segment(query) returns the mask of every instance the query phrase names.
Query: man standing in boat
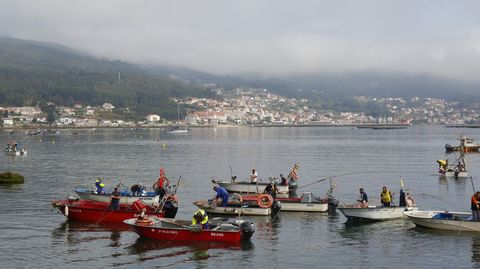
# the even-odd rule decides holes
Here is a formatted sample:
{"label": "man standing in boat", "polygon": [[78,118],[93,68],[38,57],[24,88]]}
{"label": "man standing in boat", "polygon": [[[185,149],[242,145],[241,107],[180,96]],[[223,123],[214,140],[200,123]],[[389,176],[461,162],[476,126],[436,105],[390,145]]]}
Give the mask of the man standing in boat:
{"label": "man standing in boat", "polygon": [[110,209],[117,210],[119,210],[120,198],[120,193],[117,186],[111,194],[111,200]]}
{"label": "man standing in boat", "polygon": [[363,188],[360,188],[359,191],[360,192],[360,196],[358,200],[357,200],[360,204],[361,207],[368,207],[368,195],[365,193]]}
{"label": "man standing in boat", "polygon": [[252,173],[250,175],[251,184],[257,184],[258,177],[257,173],[255,169],[252,169]]}
{"label": "man standing in boat", "polygon": [[381,194],[381,201],[383,206],[385,207],[389,207],[391,206],[392,198],[392,193],[388,190],[386,186],[383,186]]}
{"label": "man standing in boat", "polygon": [[479,203],[480,197],[480,191],[477,191],[473,196],[472,194],[471,201],[472,219],[472,221],[476,221],[474,222],[480,221],[480,207]]}
{"label": "man standing in boat", "polygon": [[265,194],[269,194],[273,199],[277,199],[276,198],[277,193],[279,193],[276,182],[273,180],[271,180],[270,183],[265,188],[263,192]]}
{"label": "man standing in boat", "polygon": [[228,203],[229,196],[228,193],[225,188],[219,186],[215,186],[214,185],[213,190],[216,191],[216,195],[214,199],[214,203],[217,205],[219,204],[223,207],[227,207]]}
{"label": "man standing in boat", "polygon": [[160,195],[160,198],[161,200],[166,193],[165,187],[169,185],[169,180],[166,176],[165,173],[164,168],[160,168],[160,175],[156,183],[153,185],[153,189],[155,190],[157,195]]}

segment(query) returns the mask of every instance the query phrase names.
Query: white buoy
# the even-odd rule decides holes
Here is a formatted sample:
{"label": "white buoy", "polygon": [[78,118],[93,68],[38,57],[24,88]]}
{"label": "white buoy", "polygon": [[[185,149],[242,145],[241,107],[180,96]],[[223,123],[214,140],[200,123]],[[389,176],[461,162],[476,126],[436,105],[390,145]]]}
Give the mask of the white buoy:
{"label": "white buoy", "polygon": [[69,211],[68,206],[65,206],[65,216],[68,217]]}

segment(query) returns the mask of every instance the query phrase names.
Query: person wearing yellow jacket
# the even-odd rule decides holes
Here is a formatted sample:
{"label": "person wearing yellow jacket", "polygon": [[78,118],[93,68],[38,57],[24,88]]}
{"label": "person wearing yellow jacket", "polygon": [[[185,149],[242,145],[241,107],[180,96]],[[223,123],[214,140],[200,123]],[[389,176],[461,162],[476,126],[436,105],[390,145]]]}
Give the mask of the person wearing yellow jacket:
{"label": "person wearing yellow jacket", "polygon": [[205,211],[201,209],[199,209],[199,210],[195,212],[192,218],[192,225],[201,224],[202,228],[203,229],[207,229],[209,228],[208,221],[208,217]]}
{"label": "person wearing yellow jacket", "polygon": [[386,207],[390,207],[391,206],[392,198],[392,193],[388,190],[386,186],[383,186],[381,194],[381,199],[382,205]]}

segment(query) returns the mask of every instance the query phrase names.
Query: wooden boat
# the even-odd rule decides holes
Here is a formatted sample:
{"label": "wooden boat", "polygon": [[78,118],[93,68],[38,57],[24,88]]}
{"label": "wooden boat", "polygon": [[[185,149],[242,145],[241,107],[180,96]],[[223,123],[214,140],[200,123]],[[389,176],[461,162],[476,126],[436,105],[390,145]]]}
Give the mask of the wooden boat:
{"label": "wooden boat", "polygon": [[[213,182],[224,188],[229,192],[232,193],[257,193],[262,194],[265,189],[265,187],[270,183],[262,183],[252,184],[249,182],[242,181],[240,182],[232,182],[218,181]],[[287,185],[277,185],[277,187],[281,195],[282,194],[287,195],[289,191],[289,186]]]}
{"label": "wooden boat", "polygon": [[468,212],[461,212],[439,211],[412,211],[403,213],[414,223],[419,226],[435,229],[444,230],[456,231],[458,232],[463,231],[476,232],[480,232],[480,222],[472,222],[472,214]]}
{"label": "wooden boat", "polygon": [[[277,197],[275,199],[281,202],[281,211],[306,212],[327,212],[329,208],[329,198],[322,198],[314,196],[311,192],[303,192],[301,197],[293,198]],[[257,196],[242,196],[240,199],[243,201],[255,201],[259,200]]]}
{"label": "wooden boat", "polygon": [[447,153],[454,152],[461,152],[465,153],[470,152],[479,152],[480,148],[480,144],[474,142],[474,140],[470,138],[463,136],[457,139],[461,142],[459,146],[451,146],[450,144],[446,144],[445,147]]}
{"label": "wooden boat", "polygon": [[240,220],[211,219],[209,222],[210,228],[202,230],[198,225],[191,226],[191,221],[170,219],[152,218],[133,218],[123,221],[128,225],[139,235],[143,237],[160,240],[193,241],[222,242],[237,242],[243,240],[249,240],[254,232],[254,225],[248,222]]}
{"label": "wooden boat", "polygon": [[[121,191],[120,194],[121,194],[120,203],[123,204],[131,204],[137,200],[140,199],[144,204],[149,205],[158,204],[160,201],[159,195],[157,195],[153,192],[147,192],[145,196],[143,195],[137,196],[139,195],[133,195],[128,191]],[[86,200],[92,201],[99,202],[109,203],[111,199],[111,193],[98,194],[93,190],[88,188],[82,187],[75,187],[74,191],[81,199]]]}
{"label": "wooden boat", "polygon": [[416,207],[399,207],[395,206],[389,207],[377,206],[359,207],[353,205],[349,206],[340,206],[336,208],[350,221],[382,221],[386,220],[399,219],[404,217],[404,211],[414,211],[419,209]]}
{"label": "wooden boat", "polygon": [[115,222],[120,223],[127,219],[137,217],[141,214],[142,210],[145,210],[145,214],[149,216],[164,217],[174,218],[178,208],[176,203],[169,203],[161,208],[162,210],[157,212],[156,208],[144,205],[139,199],[132,204],[120,204],[120,210],[114,210],[109,208],[110,203],[100,202],[95,202],[83,200],[66,200],[58,200],[52,202],[52,206],[60,211],[63,215],[69,219],[78,221],[100,223],[110,223]]}
{"label": "wooden boat", "polygon": [[193,204],[209,213],[213,214],[226,215],[240,215],[263,216],[268,216],[277,214],[281,207],[280,202],[273,203],[267,207],[262,207],[258,206],[257,202],[251,202],[247,201],[241,203],[229,202],[227,207],[217,206],[211,203],[211,201],[194,201]]}

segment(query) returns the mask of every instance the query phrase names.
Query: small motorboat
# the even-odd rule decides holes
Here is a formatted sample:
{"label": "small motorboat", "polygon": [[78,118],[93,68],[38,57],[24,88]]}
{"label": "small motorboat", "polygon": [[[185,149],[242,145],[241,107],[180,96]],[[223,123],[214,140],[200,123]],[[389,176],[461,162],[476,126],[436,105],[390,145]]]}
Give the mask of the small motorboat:
{"label": "small motorboat", "polygon": [[27,154],[27,150],[26,150],[20,146],[20,144],[15,141],[9,141],[6,146],[4,150],[8,155],[21,156],[26,156]]}
{"label": "small motorboat", "polygon": [[123,221],[128,225],[141,237],[160,240],[193,241],[220,242],[236,242],[244,240],[249,240],[252,236],[255,230],[252,223],[242,220],[234,220],[219,218],[214,218],[209,221],[209,229],[202,229],[200,225],[191,225],[191,221],[184,220],[166,219],[152,217],[148,218],[133,218]]}
{"label": "small motorboat", "polygon": [[[120,204],[131,204],[137,200],[140,199],[144,204],[149,205],[158,204],[160,201],[160,196],[153,192],[147,192],[141,195],[133,195],[129,190],[120,191]],[[111,199],[111,193],[109,192],[99,194],[94,190],[89,187],[79,186],[72,190],[82,199],[91,201],[109,203]]]}
{"label": "small motorboat", "polygon": [[439,173],[440,177],[450,178],[461,179],[468,178],[469,176],[466,164],[464,157],[464,153],[451,165],[449,165],[448,160],[437,160],[437,162],[439,166]]}
{"label": "small motorboat", "polygon": [[274,201],[270,195],[264,194],[258,196],[257,200],[247,201],[230,201],[226,207],[215,205],[212,200],[204,201],[197,201],[193,202],[193,204],[209,213],[213,214],[230,215],[240,215],[263,216],[273,216],[277,215],[281,208],[281,204],[278,200]]}
{"label": "small motorboat", "polygon": [[120,204],[120,210],[114,210],[109,208],[110,203],[89,201],[85,200],[75,200],[67,199],[65,200],[52,201],[52,207],[57,208],[67,219],[78,221],[100,223],[110,223],[115,222],[120,223],[127,219],[137,217],[143,212],[148,216],[154,216],[159,217],[174,218],[178,209],[178,205],[173,201],[166,202],[163,206],[154,207],[145,205],[141,200],[137,200],[132,204]]}
{"label": "small motorboat", "polygon": [[396,219],[404,218],[404,212],[409,211],[414,211],[419,209],[413,206],[411,207],[406,207],[390,206],[392,207],[376,206],[360,207],[353,205],[349,206],[347,205],[336,207],[349,221],[382,221]]}
{"label": "small motorboat", "polygon": [[447,153],[454,152],[461,152],[465,153],[472,152],[479,152],[480,148],[480,144],[474,142],[474,140],[470,138],[466,137],[462,135],[457,139],[461,142],[459,146],[451,146],[450,144],[446,144],[445,147]]}
{"label": "small motorboat", "polygon": [[461,212],[439,211],[410,211],[404,213],[410,220],[418,226],[426,227],[432,229],[447,230],[461,232],[459,231],[466,232],[464,231],[475,232],[480,232],[480,222],[476,222],[472,221],[472,214],[468,212]]}
{"label": "small motorboat", "polygon": [[[306,212],[327,212],[329,208],[329,198],[322,198],[315,196],[310,192],[303,192],[300,197],[290,198],[280,197],[274,198],[281,202],[281,211]],[[240,196],[237,200],[246,201],[257,201],[259,196]]]}

